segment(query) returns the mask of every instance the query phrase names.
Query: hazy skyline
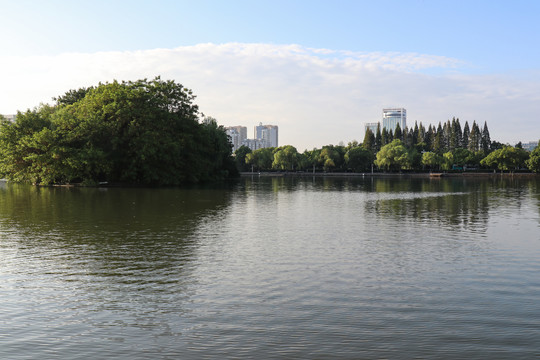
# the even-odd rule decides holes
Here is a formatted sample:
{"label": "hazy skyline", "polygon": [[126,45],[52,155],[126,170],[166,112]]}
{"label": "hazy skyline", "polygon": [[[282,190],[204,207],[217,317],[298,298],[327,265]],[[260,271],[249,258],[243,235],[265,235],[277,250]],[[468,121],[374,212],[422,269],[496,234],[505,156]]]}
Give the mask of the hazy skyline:
{"label": "hazy skyline", "polygon": [[493,1],[452,2],[432,1],[196,1],[46,1],[0,1],[3,15],[3,31],[0,37],[0,114],[8,114],[52,102],[51,98],[72,89],[104,82],[160,77],[174,80],[193,90],[202,113],[216,118],[223,126],[244,125],[251,131],[260,122],[279,126],[280,145],[292,144],[300,151],[324,145],[363,139],[365,123],[379,121],[383,107],[406,107],[409,126],[420,120],[426,126],[457,117],[463,122],[476,120],[481,126],[487,121],[492,139],[506,143],[537,141],[540,137],[540,122],[534,116],[540,112],[540,49],[538,45],[540,2],[530,1],[503,2]]}

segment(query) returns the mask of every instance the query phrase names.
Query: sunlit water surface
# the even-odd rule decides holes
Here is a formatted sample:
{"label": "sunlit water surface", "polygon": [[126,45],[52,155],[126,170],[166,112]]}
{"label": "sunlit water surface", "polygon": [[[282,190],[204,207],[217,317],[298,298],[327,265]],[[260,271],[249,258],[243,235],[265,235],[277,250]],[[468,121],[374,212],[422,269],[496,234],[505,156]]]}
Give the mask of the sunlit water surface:
{"label": "sunlit water surface", "polygon": [[250,178],[224,186],[185,189],[43,188],[0,183],[0,359],[210,359],[227,358],[264,359],[403,359],[422,358],[445,359],[529,359],[540,358],[540,184],[537,180],[390,179]]}

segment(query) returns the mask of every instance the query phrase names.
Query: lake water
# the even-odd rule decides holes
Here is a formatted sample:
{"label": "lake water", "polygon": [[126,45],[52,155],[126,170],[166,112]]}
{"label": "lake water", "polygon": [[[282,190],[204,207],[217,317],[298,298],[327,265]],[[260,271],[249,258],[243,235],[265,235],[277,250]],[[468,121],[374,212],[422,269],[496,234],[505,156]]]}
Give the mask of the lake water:
{"label": "lake water", "polygon": [[44,188],[0,183],[0,359],[323,359],[511,359],[540,358],[540,182],[536,180],[470,179],[272,178],[257,176],[219,187],[182,189],[98,188]]}

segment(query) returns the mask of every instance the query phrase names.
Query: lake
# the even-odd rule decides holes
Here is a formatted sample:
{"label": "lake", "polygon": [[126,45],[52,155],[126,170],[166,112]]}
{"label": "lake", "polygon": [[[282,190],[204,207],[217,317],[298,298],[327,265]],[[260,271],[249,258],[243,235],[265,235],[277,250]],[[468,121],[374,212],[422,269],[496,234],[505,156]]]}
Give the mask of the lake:
{"label": "lake", "polygon": [[43,188],[0,182],[0,359],[340,359],[460,359],[527,359],[540,358],[540,181],[508,178],[472,179],[455,178],[427,179],[251,177],[221,186],[178,188]]}

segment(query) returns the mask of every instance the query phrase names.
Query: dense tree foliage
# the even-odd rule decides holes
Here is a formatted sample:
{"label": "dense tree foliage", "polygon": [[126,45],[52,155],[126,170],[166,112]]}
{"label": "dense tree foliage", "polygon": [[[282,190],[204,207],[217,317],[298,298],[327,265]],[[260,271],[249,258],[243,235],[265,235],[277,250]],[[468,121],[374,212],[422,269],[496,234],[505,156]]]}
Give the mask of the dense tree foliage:
{"label": "dense tree foliage", "polygon": [[[462,130],[459,120],[455,118],[443,124],[439,123],[437,127],[430,125],[427,129],[420,123],[416,123],[413,129],[405,128],[392,132],[378,126],[376,134],[366,129],[364,141],[360,144],[356,141],[350,142],[346,147],[342,145],[326,145],[319,149],[306,150],[299,154],[294,148],[290,149],[291,155],[284,158],[284,147],[257,150],[245,156],[245,166],[257,171],[305,171],[346,172],[401,171],[405,170],[426,171],[440,170],[451,171],[468,171],[496,169],[507,171],[523,169],[525,165],[530,169],[539,172],[540,150],[535,150],[528,161],[529,153],[491,140],[486,122],[481,131],[475,121],[472,126],[473,134],[469,131],[469,124],[466,122]],[[505,147],[505,152],[492,153]],[[513,155],[518,160],[509,160]],[[402,139],[395,139],[396,133]]]}
{"label": "dense tree foliage", "polygon": [[540,140],[538,144],[538,145],[531,153],[529,158],[526,162],[527,165],[530,170],[535,172],[536,173],[540,173]]}
{"label": "dense tree foliage", "polygon": [[457,118],[426,128],[420,121],[411,128],[398,126],[392,131],[378,125],[376,132],[366,130],[363,142],[352,141],[347,145],[328,145],[300,153],[291,145],[253,150],[245,146],[240,147],[232,157],[230,140],[215,119],[208,117],[201,119],[191,91],[172,81],[165,81],[158,78],[151,81],[115,82],[69,91],[55,99],[55,105],[45,105],[19,114],[13,123],[0,118],[0,176],[11,180],[44,184],[80,182],[92,184],[102,181],[139,184],[170,185],[224,178],[240,171],[287,171],[364,172],[373,171],[491,169],[510,171],[526,167],[540,173],[540,148],[530,154],[518,146],[513,147],[491,140],[486,121],[481,130],[475,120],[471,125],[467,122],[462,126]]}
{"label": "dense tree foliage", "polygon": [[370,150],[360,146],[356,146],[350,148],[345,155],[345,160],[347,167],[355,172],[365,172],[370,171],[374,160],[374,155]]}
{"label": "dense tree foliage", "polygon": [[528,158],[528,153],[524,150],[516,147],[506,146],[501,149],[496,150],[492,152],[480,162],[482,163],[480,164],[494,168],[495,167],[503,171],[512,171],[517,170],[525,166],[525,163]]}
{"label": "dense tree foliage", "polygon": [[273,153],[274,147],[268,148],[263,148],[255,150],[247,154],[245,158],[246,164],[247,164],[253,167],[253,169],[260,171],[267,171],[272,169],[273,159]]}
{"label": "dense tree foliage", "polygon": [[239,171],[249,171],[249,164],[246,163],[246,158],[247,154],[251,153],[252,151],[248,146],[242,145],[236,150],[234,154],[236,166]]}
{"label": "dense tree foliage", "polygon": [[272,165],[273,169],[282,170],[295,170],[298,165],[299,155],[296,148],[290,145],[285,146],[281,147],[275,149],[273,159]]}
{"label": "dense tree foliage", "polygon": [[57,98],[54,106],[45,105],[33,110],[18,114],[15,123],[4,121],[0,124],[0,175],[11,180],[44,184],[79,182],[93,183],[101,181],[158,185],[172,185],[227,177],[236,171],[231,154],[231,145],[223,128],[217,125],[215,119],[206,118],[200,123],[198,108],[193,102],[195,98],[191,91],[177,83],[157,78],[151,81],[119,82],[101,84],[95,87],[72,90]]}
{"label": "dense tree foliage", "polygon": [[362,146],[367,150],[372,151],[377,151],[376,138],[374,133],[368,128],[366,131],[364,139]]}
{"label": "dense tree foliage", "polygon": [[436,153],[427,151],[422,154],[421,163],[423,166],[431,170],[439,169],[442,162],[442,160],[441,156]]}
{"label": "dense tree foliage", "polygon": [[395,139],[389,144],[383,146],[376,156],[375,165],[381,168],[388,170],[399,170],[409,168],[411,163],[409,153],[401,140]]}

